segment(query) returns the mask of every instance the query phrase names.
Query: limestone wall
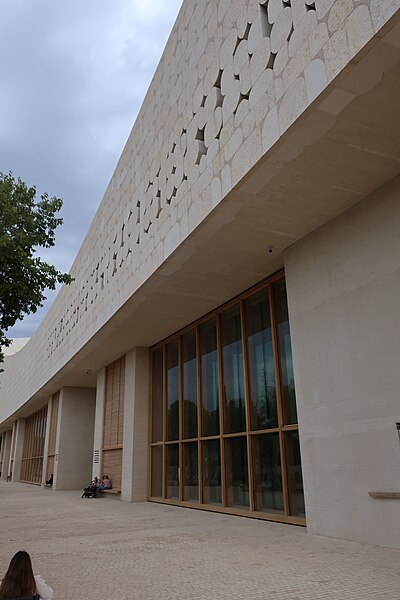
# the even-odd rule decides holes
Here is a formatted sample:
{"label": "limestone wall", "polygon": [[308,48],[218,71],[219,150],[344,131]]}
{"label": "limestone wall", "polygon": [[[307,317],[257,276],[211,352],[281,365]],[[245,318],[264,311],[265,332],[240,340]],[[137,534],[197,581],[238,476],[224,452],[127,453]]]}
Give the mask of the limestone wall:
{"label": "limestone wall", "polygon": [[288,250],[285,263],[294,364],[308,530],[313,533],[400,548],[400,525],[398,501],[372,499],[369,491],[395,492],[400,489],[400,450],[396,424],[400,419],[400,323],[399,314],[400,276],[400,176],[334,220]]}
{"label": "limestone wall", "polygon": [[24,403],[70,360],[155,271],[274,144],[307,107],[400,7],[400,0],[205,0],[185,0],[137,119],[97,213],[71,270],[75,283],[62,289],[41,326],[30,342],[16,356],[8,358],[0,389],[0,423]]}

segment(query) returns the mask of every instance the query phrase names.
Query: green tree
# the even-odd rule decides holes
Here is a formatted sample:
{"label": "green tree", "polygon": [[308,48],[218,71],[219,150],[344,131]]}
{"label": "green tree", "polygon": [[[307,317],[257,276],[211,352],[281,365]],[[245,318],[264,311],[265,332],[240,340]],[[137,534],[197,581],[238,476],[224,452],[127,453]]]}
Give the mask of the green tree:
{"label": "green tree", "polygon": [[0,173],[0,363],[4,359],[2,348],[10,345],[10,341],[6,336],[6,331],[26,314],[35,313],[46,298],[43,292],[47,289],[55,289],[57,283],[69,283],[73,280],[70,275],[61,273],[52,265],[42,260],[37,254],[38,248],[49,248],[55,245],[55,230],[64,220],[55,216],[60,210],[63,203],[61,199],[55,197],[49,198],[46,193],[38,198],[36,188],[27,186],[20,178],[16,179],[11,174]]}

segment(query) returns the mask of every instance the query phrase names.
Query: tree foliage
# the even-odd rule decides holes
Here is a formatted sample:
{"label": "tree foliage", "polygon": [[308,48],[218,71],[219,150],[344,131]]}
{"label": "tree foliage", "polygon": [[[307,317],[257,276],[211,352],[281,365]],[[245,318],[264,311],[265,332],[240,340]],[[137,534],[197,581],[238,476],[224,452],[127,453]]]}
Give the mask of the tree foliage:
{"label": "tree foliage", "polygon": [[49,248],[55,245],[55,229],[64,221],[56,216],[63,204],[62,200],[55,197],[49,198],[46,193],[37,198],[36,187],[29,187],[20,178],[16,179],[10,174],[0,173],[0,363],[3,359],[2,348],[9,345],[10,341],[6,336],[6,331],[26,314],[35,313],[46,298],[43,292],[47,289],[54,290],[57,283],[69,283],[71,279],[70,275],[61,273],[52,265],[42,260],[37,254],[37,248]]}

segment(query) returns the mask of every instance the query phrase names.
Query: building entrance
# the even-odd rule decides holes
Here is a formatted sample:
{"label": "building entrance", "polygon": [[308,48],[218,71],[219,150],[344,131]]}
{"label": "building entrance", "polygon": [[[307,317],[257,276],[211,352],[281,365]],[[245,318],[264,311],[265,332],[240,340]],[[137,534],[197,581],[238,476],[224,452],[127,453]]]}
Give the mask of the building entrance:
{"label": "building entrance", "polygon": [[280,273],[225,305],[174,336],[154,347],[152,353],[152,369],[150,451],[151,476],[149,486],[149,498],[153,501],[176,504],[297,524],[305,524],[305,514],[290,333],[284,273]]}

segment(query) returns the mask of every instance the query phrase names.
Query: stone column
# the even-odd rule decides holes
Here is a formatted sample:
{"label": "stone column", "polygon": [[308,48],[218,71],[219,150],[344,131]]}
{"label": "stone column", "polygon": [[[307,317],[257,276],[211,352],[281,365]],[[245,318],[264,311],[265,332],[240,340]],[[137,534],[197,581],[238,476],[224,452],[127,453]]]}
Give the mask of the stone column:
{"label": "stone column", "polygon": [[95,413],[95,388],[65,387],[60,390],[59,408],[54,476],[53,490],[79,490],[86,486],[91,478]]}
{"label": "stone column", "polygon": [[149,375],[149,348],[135,348],[126,354],[126,364],[124,408],[123,453],[121,499],[127,501],[145,501],[147,497],[148,455]]}
{"label": "stone column", "polygon": [[24,439],[25,429],[25,419],[19,418],[16,423],[14,429],[15,442],[13,442],[14,456],[10,458],[14,460],[12,472],[12,481],[20,481],[23,450]]}
{"label": "stone column", "polygon": [[106,369],[104,368],[99,371],[97,375],[95,416],[94,437],[92,473],[92,478],[96,477],[101,478],[100,469],[103,428],[104,405],[105,385],[105,379]]}
{"label": "stone column", "polygon": [[43,459],[42,478],[42,485],[45,485],[47,469],[48,453],[49,444],[50,430],[51,419],[52,411],[52,405],[53,401],[51,396],[48,401],[47,410],[47,416],[46,427],[45,438]]}
{"label": "stone column", "polygon": [[3,457],[1,477],[2,480],[6,480],[8,473],[10,458],[11,446],[12,434],[12,430],[8,430],[3,433],[3,453],[2,457]]}

